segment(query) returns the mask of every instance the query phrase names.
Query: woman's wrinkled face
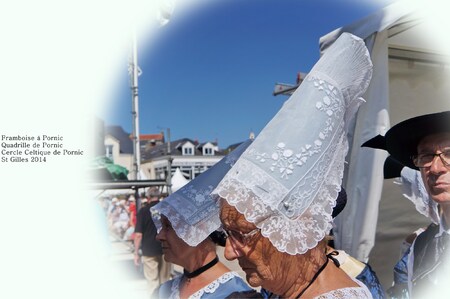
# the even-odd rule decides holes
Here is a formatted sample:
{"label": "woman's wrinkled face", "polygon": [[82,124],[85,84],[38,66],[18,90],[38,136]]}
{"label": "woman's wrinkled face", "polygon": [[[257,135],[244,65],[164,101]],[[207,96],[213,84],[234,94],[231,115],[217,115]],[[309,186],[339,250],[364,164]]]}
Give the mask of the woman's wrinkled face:
{"label": "woman's wrinkled face", "polygon": [[[232,260],[237,259],[241,268],[246,274],[246,279],[251,286],[255,287],[262,286],[267,289],[274,290],[274,285],[285,277],[283,273],[283,254],[276,249],[267,238],[263,237],[255,225],[245,220],[245,217],[241,214],[232,206],[222,200],[220,215],[221,220],[224,228],[228,233],[224,254],[228,260]],[[251,233],[243,238],[242,236]]]}
{"label": "woman's wrinkled face", "polygon": [[164,255],[164,259],[169,262],[179,265],[184,265],[183,261],[188,260],[191,252],[195,249],[195,247],[191,247],[180,238],[177,235],[170,222],[166,217],[162,215],[161,220],[162,227],[159,233],[157,234],[156,239],[161,242],[162,250]]}

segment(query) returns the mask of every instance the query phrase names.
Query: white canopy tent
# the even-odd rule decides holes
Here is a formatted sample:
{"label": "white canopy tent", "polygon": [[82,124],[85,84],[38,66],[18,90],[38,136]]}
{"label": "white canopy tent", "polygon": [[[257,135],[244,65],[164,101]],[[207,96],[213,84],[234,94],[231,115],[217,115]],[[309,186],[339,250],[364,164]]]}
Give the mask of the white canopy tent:
{"label": "white canopy tent", "polygon": [[177,168],[171,179],[172,185],[172,192],[175,192],[185,185],[190,181],[184,177],[180,169],[178,168]]}
{"label": "white canopy tent", "polygon": [[[349,32],[363,38],[371,54],[374,70],[372,81],[364,97],[366,101],[359,110],[350,139],[350,150],[347,159],[348,163],[343,183],[348,195],[347,206],[337,218],[334,231],[336,247],[344,250],[360,260],[368,261],[370,252],[374,246],[378,219],[379,223],[378,233],[383,234],[385,240],[393,238],[391,231],[396,233],[393,241],[397,246],[393,253],[384,248],[384,254],[393,256],[388,260],[377,260],[391,269],[399,255],[401,241],[405,236],[426,223],[426,219],[420,218],[413,208],[402,206],[410,202],[403,200],[399,188],[393,185],[391,181],[383,181],[383,164],[387,155],[384,151],[365,148],[360,148],[361,144],[378,134],[384,134],[391,126],[405,119],[418,115],[441,111],[450,110],[448,98],[450,90],[445,81],[448,77],[449,61],[447,56],[442,54],[436,42],[431,39],[427,22],[412,5],[405,6],[402,2],[397,2],[353,24],[334,30],[320,39],[320,48],[322,53],[337,39],[342,32]],[[397,213],[382,216],[383,206],[379,208],[380,198],[390,198],[395,204],[386,210],[398,209]],[[398,231],[398,227],[389,226],[389,222],[394,225],[393,217],[409,217],[405,229]]]}

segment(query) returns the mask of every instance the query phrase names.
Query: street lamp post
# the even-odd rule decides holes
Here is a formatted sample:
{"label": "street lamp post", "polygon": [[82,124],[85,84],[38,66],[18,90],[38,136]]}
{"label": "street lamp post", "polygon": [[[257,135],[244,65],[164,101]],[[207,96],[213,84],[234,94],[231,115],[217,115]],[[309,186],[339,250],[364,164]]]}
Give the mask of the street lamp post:
{"label": "street lamp post", "polygon": [[[131,80],[132,102],[133,133],[133,147],[134,151],[133,160],[133,168],[132,175],[133,179],[140,180],[140,161],[141,157],[140,152],[139,120],[138,99],[138,77],[140,74],[140,70],[138,66],[137,49],[137,44],[136,31],[133,32],[131,54],[130,69],[129,69]],[[168,23],[173,11],[175,3],[171,0],[169,0],[158,3],[157,14],[157,20],[160,26],[163,26]],[[140,204],[139,195],[136,188],[136,198]],[[170,173],[168,183],[171,184],[171,176]],[[170,143],[169,145],[169,161],[170,159]],[[169,185],[167,190],[171,189]]]}
{"label": "street lamp post", "polygon": [[[140,149],[139,126],[139,121],[138,98],[138,82],[139,70],[137,56],[137,47],[136,34],[137,33],[133,32],[132,41],[131,57],[130,66],[131,86],[132,100],[132,104],[133,138],[133,165],[132,178],[136,180],[140,180]],[[135,188],[135,196],[137,208],[140,208],[141,204],[138,188]]]}
{"label": "street lamp post", "polygon": [[167,146],[168,164],[167,185],[167,192],[169,196],[172,192],[172,175],[171,171],[173,158],[172,159],[171,152],[171,143],[170,132],[170,128],[167,128]]}
{"label": "street lamp post", "polygon": [[140,167],[140,150],[139,127],[139,122],[138,99],[138,82],[139,70],[137,56],[136,34],[134,32],[133,37],[132,46],[130,67],[132,99],[132,107],[133,129],[133,148],[134,152],[133,159],[133,179],[140,179],[139,175]]}

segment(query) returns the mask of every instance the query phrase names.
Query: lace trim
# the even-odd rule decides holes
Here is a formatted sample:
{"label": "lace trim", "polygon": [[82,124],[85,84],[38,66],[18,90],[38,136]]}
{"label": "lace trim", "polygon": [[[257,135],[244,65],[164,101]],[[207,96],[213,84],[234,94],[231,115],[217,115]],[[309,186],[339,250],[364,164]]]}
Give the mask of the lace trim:
{"label": "lace trim", "polygon": [[[235,206],[238,211],[243,214],[248,221],[254,223],[279,251],[291,254],[301,254],[314,247],[331,230],[332,212],[342,179],[344,166],[343,161],[348,148],[341,137],[339,142],[334,146],[332,151],[327,152],[326,157],[320,160],[307,178],[287,195],[285,200],[280,202],[279,198],[283,198],[282,194],[286,194],[286,189],[261,170],[255,167],[249,162],[242,159],[237,162],[235,171],[231,172],[224,178],[216,192],[231,205]],[[279,205],[275,208],[270,207],[270,201],[274,199],[278,199]],[[310,198],[308,206],[303,203],[303,198]],[[304,189],[308,182],[312,188]],[[317,184],[323,183],[319,190]],[[301,204],[295,205],[296,201]]]}
{"label": "lace trim", "polygon": [[401,172],[401,179],[393,181],[402,185],[403,196],[404,196],[414,204],[417,211],[431,220],[433,223],[438,224],[440,223],[440,217],[438,212],[437,203],[430,199],[427,191],[426,190],[421,177],[420,172],[407,167],[404,167]]}
{"label": "lace trim", "polygon": [[345,288],[334,290],[324,294],[315,297],[315,299],[345,299],[352,298],[365,299],[363,298],[371,299],[372,297],[370,293],[368,294],[366,290],[360,287],[353,287],[349,288]]}
{"label": "lace trim", "polygon": [[368,299],[372,299],[373,297],[369,289],[360,281],[356,279],[352,278],[352,280],[356,282],[359,286],[360,287],[353,287],[343,288],[335,290],[333,290],[329,292],[318,296],[313,299],[345,299],[349,298]]}
{"label": "lace trim", "polygon": [[[210,233],[218,229],[221,225],[221,224],[218,212],[220,207],[218,202],[205,202],[203,207],[200,210],[197,205],[194,205],[178,194],[173,193],[171,201],[164,200],[159,203],[157,211],[154,206],[151,209],[153,213],[163,214],[167,217],[179,238],[180,238],[189,245],[195,247],[209,236]],[[162,226],[159,214],[152,216],[158,232],[160,231]],[[194,224],[189,218],[184,217],[184,215],[194,215],[198,222]],[[183,207],[183,215],[180,214],[179,207]]]}
{"label": "lace trim", "polygon": [[251,143],[251,139],[240,145],[232,152],[213,166],[206,172],[202,174],[162,201],[155,206],[151,208],[152,217],[158,232],[161,230],[161,225],[160,214],[166,215],[178,237],[191,246],[196,246],[208,237],[214,231],[220,228],[221,224],[219,217],[220,206],[216,198],[210,193],[246,149]]}
{"label": "lace trim", "polygon": [[[189,299],[198,299],[202,297],[206,293],[212,294],[223,284],[227,283],[227,282],[236,277],[240,277],[235,271],[231,271],[226,273],[225,273],[215,280],[203,288],[193,294],[189,296]],[[171,288],[171,294],[169,299],[180,299],[179,289],[181,281],[182,275],[174,278]]]}

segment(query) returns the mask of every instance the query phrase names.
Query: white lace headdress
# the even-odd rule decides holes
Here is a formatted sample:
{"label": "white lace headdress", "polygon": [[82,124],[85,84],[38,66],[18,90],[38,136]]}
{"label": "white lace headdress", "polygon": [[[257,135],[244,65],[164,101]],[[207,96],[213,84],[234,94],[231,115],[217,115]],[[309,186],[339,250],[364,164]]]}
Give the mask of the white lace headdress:
{"label": "white lace headdress", "polygon": [[417,211],[431,220],[433,223],[438,224],[440,223],[440,217],[437,203],[430,198],[425,188],[420,172],[416,170],[412,169],[408,167],[404,167],[401,171],[400,178],[395,180],[394,182],[401,185],[404,196],[414,204]]}
{"label": "white lace headdress", "polygon": [[341,184],[344,167],[344,160],[348,150],[347,129],[362,100],[360,97],[368,87],[372,73],[372,66],[369,53],[362,39],[344,32],[319,60],[297,90],[262,131],[213,192],[223,198],[245,216],[247,221],[254,223],[279,251],[291,254],[301,254],[314,247],[331,230],[332,212]]}
{"label": "white lace headdress", "polygon": [[166,216],[170,222],[178,237],[184,240],[189,246],[196,246],[208,237],[211,233],[220,228],[221,224],[219,217],[219,211],[220,207],[217,198],[211,195],[212,191],[234,164],[240,156],[251,143],[251,140],[247,140],[209,169],[169,196],[153,207],[151,209],[152,217],[158,232],[161,230],[160,214]]}

